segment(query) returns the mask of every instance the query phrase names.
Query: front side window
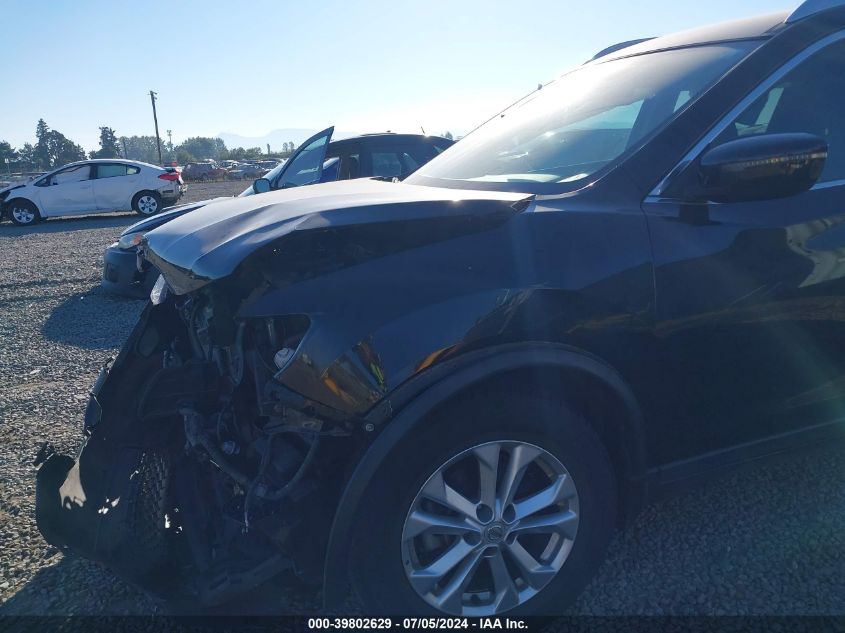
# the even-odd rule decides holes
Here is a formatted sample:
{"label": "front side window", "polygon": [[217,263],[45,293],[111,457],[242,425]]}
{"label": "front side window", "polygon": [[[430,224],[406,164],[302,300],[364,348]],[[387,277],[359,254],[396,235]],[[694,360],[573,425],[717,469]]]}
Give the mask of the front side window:
{"label": "front side window", "polygon": [[554,193],[581,188],[592,174],[614,163],[669,121],[684,107],[694,100],[760,43],[754,40],[682,48],[593,63],[575,70],[530,95],[479,128],[414,173],[406,182],[425,185],[483,188],[532,193]]}
{"label": "front side window", "polygon": [[361,177],[360,156],[359,150],[355,150],[342,156],[342,158],[339,179],[343,180],[350,179],[355,179]]}
{"label": "front side window", "polygon": [[338,178],[341,160],[339,156],[330,156],[332,157],[327,157],[323,164],[322,173],[320,180],[321,183],[336,181]]}
{"label": "front side window", "polygon": [[822,137],[828,142],[828,157],[819,182],[845,179],[845,41],[840,41],[816,53],[804,61],[775,83],[724,130],[713,142],[713,147],[739,138],[772,134],[803,132]]}
{"label": "front side window", "polygon": [[91,170],[91,166],[87,164],[69,167],[53,174],[46,179],[47,185],[58,185],[89,180]]}

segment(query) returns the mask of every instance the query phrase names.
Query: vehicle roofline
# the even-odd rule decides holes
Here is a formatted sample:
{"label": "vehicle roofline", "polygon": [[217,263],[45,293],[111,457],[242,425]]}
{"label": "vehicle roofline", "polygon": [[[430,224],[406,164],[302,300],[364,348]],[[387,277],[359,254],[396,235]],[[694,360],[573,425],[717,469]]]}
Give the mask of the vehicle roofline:
{"label": "vehicle roofline", "polygon": [[620,42],[609,46],[596,53],[588,62],[592,61],[631,46],[655,39],[655,37],[646,37],[637,39]]}
{"label": "vehicle roofline", "polygon": [[372,139],[382,137],[393,140],[410,139],[435,139],[448,141],[448,139],[439,135],[427,135],[411,133],[367,133],[335,140],[331,140],[330,144],[339,144],[364,139]]}
{"label": "vehicle roofline", "polygon": [[845,7],[845,0],[804,0],[785,20],[785,24],[791,24],[804,19],[817,16],[830,10]]}

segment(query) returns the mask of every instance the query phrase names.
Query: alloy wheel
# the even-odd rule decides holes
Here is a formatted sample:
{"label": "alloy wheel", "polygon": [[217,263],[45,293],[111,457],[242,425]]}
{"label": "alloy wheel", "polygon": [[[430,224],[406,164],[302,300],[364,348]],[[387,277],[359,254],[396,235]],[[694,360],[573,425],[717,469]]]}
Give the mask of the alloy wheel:
{"label": "alloy wheel", "polygon": [[11,211],[12,216],[14,217],[16,221],[22,224],[28,224],[33,222],[35,218],[34,212],[30,209],[26,207],[14,207]]}
{"label": "alloy wheel", "polygon": [[535,445],[517,441],[495,441],[481,444],[455,455],[432,474],[413,500],[403,527],[401,549],[406,577],[414,591],[427,603],[441,612],[469,616],[487,616],[501,613],[520,606],[544,589],[560,571],[574,544],[579,522],[579,500],[575,484],[566,468],[554,455]]}
{"label": "alloy wheel", "polygon": [[138,203],[138,207],[141,212],[146,215],[153,214],[157,211],[158,207],[158,203],[154,197],[149,195],[144,195],[139,198]]}

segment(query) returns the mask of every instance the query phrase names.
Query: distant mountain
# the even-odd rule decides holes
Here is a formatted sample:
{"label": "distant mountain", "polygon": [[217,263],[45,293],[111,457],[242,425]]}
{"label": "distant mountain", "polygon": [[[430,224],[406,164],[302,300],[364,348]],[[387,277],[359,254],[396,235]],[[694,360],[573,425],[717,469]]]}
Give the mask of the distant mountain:
{"label": "distant mountain", "polygon": [[[227,148],[231,149],[239,147],[247,148],[259,147],[266,152],[266,146],[269,142],[272,151],[281,151],[284,143],[293,142],[298,146],[304,141],[319,131],[315,129],[276,129],[261,137],[248,137],[226,132],[222,132],[217,136],[225,142]],[[334,140],[358,135],[354,132],[336,131],[333,135]]]}

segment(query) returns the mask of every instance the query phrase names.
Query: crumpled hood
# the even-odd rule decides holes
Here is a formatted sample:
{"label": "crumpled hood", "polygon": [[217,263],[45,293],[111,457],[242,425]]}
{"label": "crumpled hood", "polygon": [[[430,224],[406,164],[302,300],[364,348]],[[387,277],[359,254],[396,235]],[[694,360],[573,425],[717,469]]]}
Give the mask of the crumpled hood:
{"label": "crumpled hood", "polygon": [[12,190],[21,188],[26,186],[27,183],[18,181],[14,183],[10,184],[5,187],[0,188],[0,197],[3,194]]}
{"label": "crumpled hood", "polygon": [[291,233],[375,223],[390,223],[461,216],[482,217],[507,211],[515,213],[524,207],[517,202],[529,199],[531,195],[520,193],[449,189],[361,179],[294,188],[248,197],[228,199],[181,216],[146,234],[142,245],[146,258],[161,270],[173,290],[178,294],[189,292],[210,282],[230,275],[245,258],[262,247]]}
{"label": "crumpled hood", "polygon": [[217,197],[219,198],[210,199],[192,203],[188,203],[168,208],[157,214],[139,221],[126,228],[121,234],[122,236],[139,232],[147,232],[156,228],[184,214],[195,210],[206,205],[220,201],[232,199],[229,197]]}

